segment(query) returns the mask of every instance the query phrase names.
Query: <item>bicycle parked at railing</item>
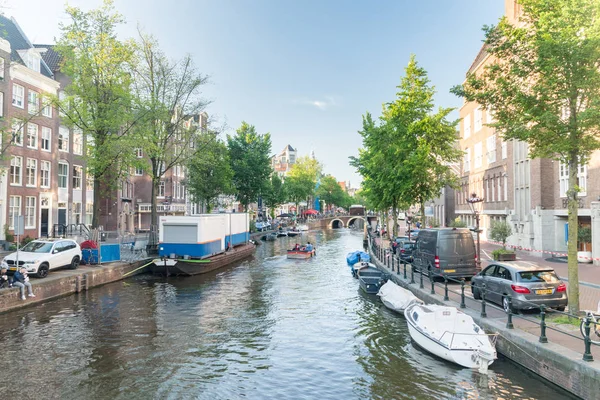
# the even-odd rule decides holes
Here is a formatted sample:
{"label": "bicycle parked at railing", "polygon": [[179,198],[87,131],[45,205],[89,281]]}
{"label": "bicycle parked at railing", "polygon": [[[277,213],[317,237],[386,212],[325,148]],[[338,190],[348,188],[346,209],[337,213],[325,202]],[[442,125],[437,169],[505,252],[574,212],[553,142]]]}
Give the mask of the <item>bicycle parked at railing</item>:
{"label": "bicycle parked at railing", "polygon": [[581,320],[580,327],[580,331],[583,337],[586,337],[585,331],[586,323],[586,319],[589,320],[590,334],[590,341],[595,344],[600,345],[600,303],[599,301],[597,311],[595,312],[588,310],[585,311],[586,317]]}

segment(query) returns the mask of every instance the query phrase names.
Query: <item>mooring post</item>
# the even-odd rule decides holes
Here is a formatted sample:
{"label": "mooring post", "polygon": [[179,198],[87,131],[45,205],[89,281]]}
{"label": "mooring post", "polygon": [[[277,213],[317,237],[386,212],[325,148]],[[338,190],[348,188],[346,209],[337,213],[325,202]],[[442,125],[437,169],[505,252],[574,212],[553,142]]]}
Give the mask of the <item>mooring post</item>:
{"label": "mooring post", "polygon": [[508,310],[506,310],[507,314],[507,321],[506,328],[509,329],[514,329],[514,327],[512,319],[512,298],[509,293],[506,298],[507,298]]}
{"label": "mooring post", "polygon": [[465,299],[465,279],[463,278],[461,278],[461,299],[460,308],[466,308]]}
{"label": "mooring post", "polygon": [[444,285],[445,283],[444,290],[444,301],[449,301],[448,290],[448,280],[446,275],[444,275]]}
{"label": "mooring post", "polygon": [[539,342],[542,343],[548,343],[548,340],[546,334],[546,323],[545,319],[546,315],[545,309],[545,305],[542,304],[540,307],[540,315],[541,319],[540,326],[540,333]]}
{"label": "mooring post", "polygon": [[486,285],[484,282],[482,286],[481,297],[481,312],[480,316],[483,318],[486,318],[487,316],[486,310],[485,295],[486,289]]}
{"label": "mooring post", "polygon": [[586,361],[594,361],[593,356],[591,352],[590,326],[590,319],[589,317],[585,317],[585,326],[584,330],[585,334],[584,341],[585,347],[585,351],[583,355],[583,360]]}

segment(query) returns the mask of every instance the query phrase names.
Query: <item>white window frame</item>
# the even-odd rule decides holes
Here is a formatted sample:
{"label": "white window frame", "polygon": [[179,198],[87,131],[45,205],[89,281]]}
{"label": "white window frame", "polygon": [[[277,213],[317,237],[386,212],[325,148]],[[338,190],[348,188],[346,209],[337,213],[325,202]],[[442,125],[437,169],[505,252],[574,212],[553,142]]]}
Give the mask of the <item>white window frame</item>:
{"label": "white window frame", "polygon": [[[27,147],[33,149],[37,149],[38,147],[38,142],[39,126],[36,124],[32,123],[28,123],[27,126]],[[32,144],[33,141],[33,146]]]}
{"label": "white window frame", "polygon": [[24,136],[24,125],[25,125],[22,121],[18,120],[13,120],[12,125],[13,138],[12,143],[17,146],[23,146]]}
{"label": "white window frame", "polygon": [[26,163],[26,177],[25,182],[27,187],[37,187],[37,172],[38,160],[33,158],[27,158]]}
{"label": "white window frame", "polygon": [[157,197],[162,198],[166,197],[165,196],[165,181],[160,181],[158,189],[158,193]]}
{"label": "white window frame", "polygon": [[[569,168],[568,164],[559,161],[559,183],[560,197],[564,198],[567,197],[567,193],[569,185]],[[582,190],[578,194],[579,197],[583,197],[587,195],[587,165],[581,165],[581,163],[578,167],[578,172],[577,176],[578,180],[578,185]]]}
{"label": "white window frame", "polygon": [[134,151],[137,158],[143,158],[143,149],[141,148],[135,148],[135,151]]}
{"label": "white window frame", "polygon": [[19,84],[13,83],[12,102],[13,106],[23,109],[24,109],[25,92],[25,88]]}
{"label": "white window frame", "polygon": [[36,229],[36,216],[37,202],[37,198],[33,196],[26,196],[25,209],[25,229]]}
{"label": "white window frame", "polygon": [[135,167],[134,175],[137,176],[143,176],[144,170],[143,168],[139,167]]}
{"label": "white window frame", "polygon": [[50,188],[51,184],[51,162],[49,161],[42,160],[40,164],[40,187],[43,188]]}
{"label": "white window frame", "polygon": [[496,162],[496,135],[490,135],[486,140],[487,154],[487,158],[488,164],[490,164]]}
{"label": "white window frame", "polygon": [[501,156],[503,160],[507,158],[507,142],[508,141],[502,140],[501,145]]}
{"label": "white window frame", "polygon": [[50,118],[52,118],[53,113],[52,109],[52,105],[51,102],[48,101],[47,103],[43,105],[41,115]]}
{"label": "white window frame", "polygon": [[[52,129],[48,127],[42,126],[41,131],[41,149],[42,151],[51,152],[52,148]],[[44,144],[48,144],[45,147]]]}
{"label": "white window frame", "polygon": [[17,196],[13,195],[9,197],[9,221],[8,225],[10,230],[14,230],[14,217],[16,216],[20,216],[21,214],[21,196]]}
{"label": "white window frame", "polygon": [[73,136],[73,154],[79,155],[83,155],[83,135],[81,131],[74,131]]}
{"label": "white window frame", "polygon": [[463,168],[464,172],[469,172],[470,170],[471,155],[470,148],[466,148],[464,152],[463,161]]}
{"label": "white window frame", "polygon": [[482,150],[482,142],[477,142],[474,146],[474,169],[482,167],[482,161],[483,157]]}
{"label": "white window frame", "polygon": [[482,108],[483,107],[479,106],[475,109],[474,114],[474,133],[478,132],[482,129],[483,125],[483,117]]}
{"label": "white window frame", "polygon": [[[58,188],[61,189],[67,189],[69,188],[68,184],[69,180],[69,168],[70,166],[68,162],[60,161],[59,160],[58,167]],[[61,176],[61,167],[65,165],[66,175],[62,174]],[[64,181],[65,186],[61,186],[61,183]]]}
{"label": "white window frame", "polygon": [[69,152],[69,138],[70,134],[69,129],[63,126],[59,126],[58,151],[65,152]]}
{"label": "white window frame", "polygon": [[14,156],[11,158],[10,169],[10,186],[22,186],[23,157],[19,156]]}
{"label": "white window frame", "polygon": [[73,190],[82,190],[83,174],[83,167],[79,165],[73,165],[72,184]]}
{"label": "white window frame", "polygon": [[463,127],[464,139],[466,139],[470,137],[471,135],[471,114],[467,114],[463,120]]}
{"label": "white window frame", "polygon": [[28,113],[31,114],[37,114],[40,110],[40,96],[38,92],[32,90],[28,90]]}
{"label": "white window frame", "polygon": [[0,80],[3,80],[5,77],[5,60],[4,58],[0,58]]}
{"label": "white window frame", "polygon": [[494,202],[496,201],[496,197],[495,193],[496,189],[495,182],[496,178],[494,177],[492,177],[491,180],[490,189],[491,187],[491,201]]}
{"label": "white window frame", "polygon": [[91,202],[87,202],[86,205],[86,214],[85,221],[86,219],[86,224],[90,225],[92,224],[93,212],[93,203]]}
{"label": "white window frame", "polygon": [[[81,223],[82,221],[81,217],[82,215],[82,203],[80,202],[73,202],[72,212],[73,216],[73,222],[77,224]],[[79,216],[79,218],[76,217]]]}
{"label": "white window frame", "polygon": [[[4,92],[0,92],[0,117],[4,117]],[[0,60],[2,60],[3,61],[5,59],[0,58]],[[0,69],[3,71],[3,68]]]}
{"label": "white window frame", "polygon": [[486,109],[486,122],[487,124],[491,124],[495,122],[493,113],[493,109],[491,106]]}
{"label": "white window frame", "polygon": [[85,176],[86,182],[86,190],[89,191],[93,191],[94,189],[94,180],[92,174],[88,171],[90,170],[86,170],[86,178]]}
{"label": "white window frame", "polygon": [[508,201],[508,176],[504,176],[504,201]]}

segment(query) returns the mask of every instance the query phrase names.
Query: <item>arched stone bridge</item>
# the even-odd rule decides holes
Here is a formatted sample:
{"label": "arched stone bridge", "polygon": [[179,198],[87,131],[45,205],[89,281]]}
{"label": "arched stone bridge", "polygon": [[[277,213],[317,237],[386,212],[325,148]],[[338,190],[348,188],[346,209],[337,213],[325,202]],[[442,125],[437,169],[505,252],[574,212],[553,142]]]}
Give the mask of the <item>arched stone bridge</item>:
{"label": "arched stone bridge", "polygon": [[357,221],[363,221],[363,223],[367,223],[367,219],[370,221],[376,219],[376,216],[347,215],[343,216],[338,216],[325,218],[318,220],[310,222],[309,224],[311,228],[331,229],[346,228],[350,226]]}

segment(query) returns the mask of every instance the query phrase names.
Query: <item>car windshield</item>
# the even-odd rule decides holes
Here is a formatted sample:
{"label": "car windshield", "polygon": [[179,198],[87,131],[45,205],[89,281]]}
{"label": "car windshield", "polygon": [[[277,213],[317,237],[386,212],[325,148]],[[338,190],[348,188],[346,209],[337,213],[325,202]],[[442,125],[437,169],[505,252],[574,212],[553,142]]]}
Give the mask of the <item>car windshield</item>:
{"label": "car windshield", "polygon": [[519,280],[522,282],[536,283],[539,282],[551,283],[555,283],[559,282],[559,278],[557,276],[554,271],[532,271],[530,272],[521,272],[517,275],[519,275]]}
{"label": "car windshield", "polygon": [[25,246],[20,250],[24,252],[41,253],[49,253],[53,247],[53,243],[32,241],[25,245]]}

